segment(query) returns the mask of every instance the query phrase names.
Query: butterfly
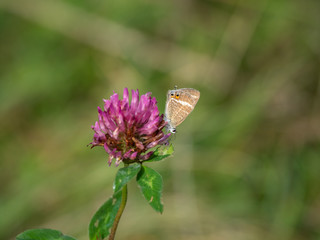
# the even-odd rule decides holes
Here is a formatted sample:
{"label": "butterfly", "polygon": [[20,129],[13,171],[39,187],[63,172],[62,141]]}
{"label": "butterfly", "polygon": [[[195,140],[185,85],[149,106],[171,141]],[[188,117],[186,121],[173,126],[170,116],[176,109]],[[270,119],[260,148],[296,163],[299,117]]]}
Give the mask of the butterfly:
{"label": "butterfly", "polygon": [[168,90],[165,111],[165,119],[167,122],[167,129],[172,133],[176,133],[176,127],[182,123],[191,112],[192,112],[200,97],[200,93],[198,90],[190,88],[185,88],[177,89],[176,86],[174,90]]}

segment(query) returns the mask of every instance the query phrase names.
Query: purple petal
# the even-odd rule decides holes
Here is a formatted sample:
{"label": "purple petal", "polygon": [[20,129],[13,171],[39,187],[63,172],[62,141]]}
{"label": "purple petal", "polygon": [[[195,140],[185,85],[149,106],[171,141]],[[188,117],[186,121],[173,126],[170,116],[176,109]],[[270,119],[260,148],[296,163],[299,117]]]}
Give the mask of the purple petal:
{"label": "purple petal", "polygon": [[163,115],[160,116],[161,122],[160,120],[161,123],[158,128],[160,130],[162,130],[168,123],[168,122],[163,120]]}
{"label": "purple petal", "polygon": [[118,159],[116,159],[115,164],[116,167],[119,166],[119,165],[122,161],[122,159],[120,158]]}
{"label": "purple petal", "polygon": [[117,105],[119,102],[119,97],[117,93],[114,93],[113,96],[112,94],[110,98],[112,105],[117,106]]}
{"label": "purple petal", "polygon": [[150,111],[146,111],[140,115],[139,124],[145,124],[149,121],[151,116],[151,112]]}
{"label": "purple petal", "polygon": [[157,144],[158,146],[158,141],[155,141],[151,142],[151,143],[147,145],[147,149],[155,147]]}
{"label": "purple petal", "polygon": [[109,130],[110,126],[107,124],[109,124],[105,119],[105,112],[104,112],[99,108],[101,107],[98,107],[98,111],[99,115],[98,114],[99,121],[98,125],[99,129],[106,133],[110,133]]}
{"label": "purple petal", "polygon": [[115,158],[118,159],[120,159],[118,158],[122,159],[122,153],[123,152],[119,151],[117,153],[116,151]]}
{"label": "purple petal", "polygon": [[105,104],[104,105],[104,110],[107,111],[108,111],[109,108],[111,104],[111,101],[109,100],[104,100],[106,99],[103,100]]}
{"label": "purple petal", "polygon": [[123,98],[121,107],[122,111],[123,109],[127,109],[127,107],[129,104],[129,95],[128,88],[124,88],[123,94]]}
{"label": "purple petal", "polygon": [[119,127],[117,127],[112,133],[112,137],[117,140],[118,140],[119,132]]}
{"label": "purple petal", "polygon": [[139,158],[144,161],[150,158],[151,156],[154,152],[155,151],[151,151],[149,152],[144,155]]}
{"label": "purple petal", "polygon": [[132,137],[132,139],[134,142],[137,148],[141,149],[142,151],[144,148],[144,147],[143,143],[134,137]]}
{"label": "purple petal", "polygon": [[142,134],[150,135],[156,131],[157,129],[158,131],[158,126],[159,118],[154,119],[153,121],[149,122],[143,126],[143,127],[139,129],[139,132]]}
{"label": "purple petal", "polygon": [[112,163],[112,161],[115,156],[116,149],[114,148],[112,152],[109,154],[109,158],[108,163],[110,167]]}
{"label": "purple petal", "polygon": [[112,154],[112,152],[108,146],[107,143],[104,143],[104,146],[105,150],[108,154]]}
{"label": "purple petal", "polygon": [[155,125],[151,126],[153,125],[149,126],[148,128],[145,127],[139,130],[139,133],[142,135],[152,135],[156,130],[157,132],[158,127]]}
{"label": "purple petal", "polygon": [[139,102],[139,93],[138,88],[136,91],[132,90],[132,97],[131,104],[130,108],[131,112],[135,112],[137,109]]}
{"label": "purple petal", "polygon": [[158,144],[167,144],[167,141],[171,135],[171,133],[169,133],[167,134],[161,138],[158,142]]}
{"label": "purple petal", "polygon": [[136,126],[135,122],[136,124],[136,120],[134,116],[131,115],[126,118],[127,128],[131,129],[135,124]]}
{"label": "purple petal", "polygon": [[148,149],[151,148],[155,147],[156,145],[160,145],[165,143],[168,138],[169,138],[171,134],[170,133],[165,135],[164,136],[163,132],[160,132],[155,138],[154,136],[154,140],[150,143],[148,144],[146,148]]}
{"label": "purple petal", "polygon": [[106,120],[105,122],[104,119],[102,115],[99,115],[99,121],[97,127],[97,129],[98,127],[100,132],[111,134],[110,133],[110,131],[106,124]]}
{"label": "purple petal", "polygon": [[109,131],[108,133],[111,135],[112,132],[116,129],[116,125],[113,120],[109,114],[106,113],[108,112],[103,112],[101,116],[102,116],[102,120],[106,126]]}
{"label": "purple petal", "polygon": [[104,134],[100,129],[99,123],[97,122],[95,122],[95,124],[93,128],[94,131],[99,135],[104,135]]}
{"label": "purple petal", "polygon": [[135,152],[130,155],[130,159],[133,160],[137,157],[138,152]]}
{"label": "purple petal", "polygon": [[154,97],[151,101],[152,103],[150,107],[151,111],[152,111],[151,116],[150,118],[153,119],[157,117],[158,115],[159,117],[159,112],[158,108],[156,104],[157,102],[155,98]]}
{"label": "purple petal", "polygon": [[121,109],[119,109],[119,112],[117,120],[117,124],[120,129],[121,132],[124,132],[125,130],[125,126],[124,117],[122,113]]}
{"label": "purple petal", "polygon": [[130,149],[130,150],[126,152],[123,156],[123,159],[128,159],[133,151],[133,149]]}
{"label": "purple petal", "polygon": [[145,94],[141,96],[140,99],[139,104],[136,111],[136,115],[143,111],[145,111],[146,107],[147,109],[148,101],[148,96]]}
{"label": "purple petal", "polygon": [[117,166],[121,163],[122,159],[122,154],[120,150],[119,152],[117,152],[115,157],[116,159],[115,165]]}

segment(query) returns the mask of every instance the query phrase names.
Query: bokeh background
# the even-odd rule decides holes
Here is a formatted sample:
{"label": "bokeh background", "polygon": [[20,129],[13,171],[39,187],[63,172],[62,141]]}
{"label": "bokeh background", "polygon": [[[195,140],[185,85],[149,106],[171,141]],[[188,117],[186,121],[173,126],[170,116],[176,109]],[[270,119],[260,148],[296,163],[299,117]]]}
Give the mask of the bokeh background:
{"label": "bokeh background", "polygon": [[153,1],[143,0],[93,0],[87,1],[65,0],[0,0],[0,192],[0,239],[14,239],[17,234],[29,228],[53,228],[83,240],[88,238],[88,224],[95,211],[112,193],[112,182],[117,169],[107,166],[107,156],[102,148],[91,149],[85,146],[92,140],[93,132],[90,127],[97,119],[97,107],[115,91],[121,93],[124,87],[139,89],[140,93],[151,92],[157,98],[160,111],[164,111],[166,92],[175,86],[196,88],[201,91],[201,97],[194,111],[178,129],[174,141],[175,153],[173,157],[152,165],[164,178],[164,213],[160,215],[153,211],[141,195],[135,181],[129,184],[129,200],[117,233],[117,239],[144,240],[252,239],[320,239],[320,17],[320,0],[246,0],[172,0]]}

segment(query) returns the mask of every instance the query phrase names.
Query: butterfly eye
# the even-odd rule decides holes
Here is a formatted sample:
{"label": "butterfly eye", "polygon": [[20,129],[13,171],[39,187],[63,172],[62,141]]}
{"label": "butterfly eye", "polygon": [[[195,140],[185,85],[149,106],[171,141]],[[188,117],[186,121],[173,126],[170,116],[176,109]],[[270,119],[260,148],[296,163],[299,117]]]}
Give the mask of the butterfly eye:
{"label": "butterfly eye", "polygon": [[179,99],[179,95],[180,96],[178,92],[175,97],[177,98],[175,99]]}
{"label": "butterfly eye", "polygon": [[171,97],[174,97],[174,95],[175,94],[171,93]]}

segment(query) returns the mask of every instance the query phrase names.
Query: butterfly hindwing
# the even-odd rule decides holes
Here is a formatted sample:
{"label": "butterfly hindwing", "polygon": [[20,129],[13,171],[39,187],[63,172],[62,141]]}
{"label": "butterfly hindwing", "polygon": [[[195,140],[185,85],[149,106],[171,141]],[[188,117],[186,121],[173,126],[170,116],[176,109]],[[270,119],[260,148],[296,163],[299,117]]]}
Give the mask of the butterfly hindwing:
{"label": "butterfly hindwing", "polygon": [[197,90],[189,88],[181,88],[183,89],[169,90],[167,96],[166,110],[165,112],[167,121],[169,122],[169,129],[174,129],[183,122],[190,113],[191,113],[199,99],[201,93]]}

